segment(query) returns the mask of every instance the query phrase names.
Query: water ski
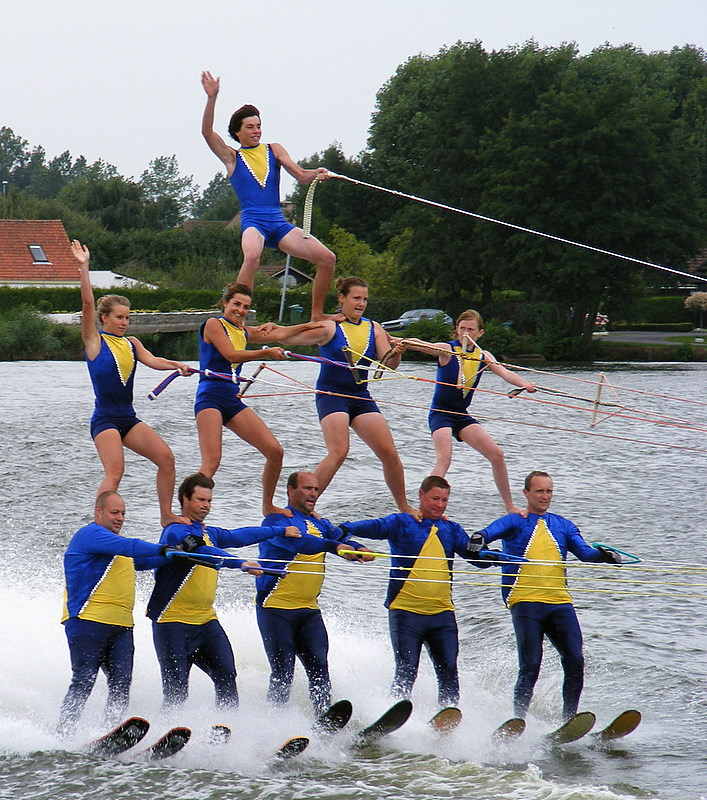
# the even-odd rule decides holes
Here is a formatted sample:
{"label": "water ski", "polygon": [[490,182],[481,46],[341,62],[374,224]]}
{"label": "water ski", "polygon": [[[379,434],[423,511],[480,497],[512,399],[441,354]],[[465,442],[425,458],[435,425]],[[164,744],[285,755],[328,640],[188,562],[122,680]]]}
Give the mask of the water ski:
{"label": "water ski", "polygon": [[492,734],[493,738],[499,740],[505,740],[519,737],[524,731],[526,727],[526,723],[524,719],[518,718],[511,718],[499,726]]}
{"label": "water ski", "polygon": [[215,724],[211,726],[208,740],[210,745],[223,745],[229,743],[231,736],[231,730],[229,726],[222,724]]}
{"label": "water ski", "polygon": [[300,755],[307,747],[309,743],[309,738],[305,737],[293,737],[285,742],[282,746],[275,751],[274,757],[280,759],[289,759]]}
{"label": "water ski", "polygon": [[596,718],[592,712],[580,712],[571,718],[561,726],[547,735],[546,738],[551,742],[555,744],[564,744],[576,741],[588,733],[595,724]]}
{"label": "water ski", "polygon": [[127,751],[139,742],[146,734],[150,726],[147,720],[137,717],[133,717],[126,720],[104,736],[92,742],[85,747],[86,751],[92,754],[104,756],[113,756]]}
{"label": "water ski", "polygon": [[442,733],[450,732],[460,724],[462,717],[462,712],[457,707],[448,707],[441,710],[430,719],[428,724],[435,730]]}
{"label": "water ski", "polygon": [[152,745],[136,754],[137,759],[149,761],[152,760],[160,760],[172,756],[181,750],[187,743],[191,736],[191,729],[183,727],[175,727],[166,733]]}
{"label": "water ski", "polygon": [[401,700],[390,708],[377,720],[367,727],[359,731],[356,736],[356,743],[360,745],[367,744],[383,736],[393,732],[402,726],[407,720],[412,712],[412,703],[408,700]]}
{"label": "water ski", "polygon": [[602,741],[609,741],[623,737],[631,733],[637,728],[641,721],[642,717],[640,712],[636,710],[628,710],[623,712],[603,729],[593,735],[598,739]]}
{"label": "water ski", "polygon": [[318,716],[312,726],[313,730],[328,733],[334,732],[340,730],[346,726],[350,719],[352,714],[352,705],[350,701],[344,699],[335,703],[324,712]]}

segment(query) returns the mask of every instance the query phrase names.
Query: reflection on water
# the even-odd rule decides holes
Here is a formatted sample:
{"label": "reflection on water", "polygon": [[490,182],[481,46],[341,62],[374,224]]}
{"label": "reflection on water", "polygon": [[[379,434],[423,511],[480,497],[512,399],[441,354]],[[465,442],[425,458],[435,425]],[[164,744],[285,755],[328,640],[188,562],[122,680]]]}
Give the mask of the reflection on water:
{"label": "reflection on water", "polygon": [[[193,726],[195,736],[183,753],[159,767],[85,758],[74,742],[62,753],[52,731],[69,676],[68,653],[58,619],[61,600],[61,555],[72,532],[88,521],[101,469],[87,430],[93,402],[85,366],[77,363],[0,363],[3,392],[1,431],[5,496],[2,574],[9,646],[0,649],[0,797],[112,798],[317,797],[611,798],[620,797],[699,798],[707,786],[705,702],[707,636],[704,617],[704,577],[687,569],[704,561],[704,472],[707,443],[705,406],[707,371],[703,365],[604,366],[613,385],[640,389],[643,395],[618,391],[620,402],[634,408],[588,429],[591,404],[555,397],[507,399],[503,382],[489,375],[473,406],[505,453],[517,503],[523,476],[532,469],[546,469],[556,481],[553,510],[574,519],[589,541],[603,541],[640,555],[653,568],[639,597],[635,585],[620,584],[630,566],[590,583],[581,568],[570,571],[570,584],[584,631],[587,666],[582,708],[595,710],[601,724],[628,706],[642,709],[645,721],[635,734],[603,753],[586,740],[558,751],[548,751],[541,737],[559,718],[561,673],[554,651],[548,647],[526,734],[514,745],[500,748],[490,742],[490,730],[510,715],[516,666],[513,635],[496,586],[493,575],[461,569],[454,582],[461,641],[462,727],[442,741],[424,725],[435,709],[435,679],[425,658],[415,690],[413,719],[380,747],[351,751],[349,734],[314,741],[305,755],[284,767],[272,768],[265,757],[288,736],[307,732],[310,712],[304,677],[298,672],[289,709],[274,714],[263,703],[268,671],[252,609],[252,580],[238,574],[221,575],[218,611],[237,652],[242,708],[233,719],[234,743],[217,752],[206,744],[206,731],[215,718],[210,682],[194,673],[190,702],[176,721],[160,718],[159,677],[148,624],[141,614],[152,584],[150,575],[139,575],[136,633],[136,670],[131,709],[152,719],[155,731],[175,722]],[[383,598],[387,564],[352,565],[331,557],[321,602],[331,637],[330,658],[335,695],[354,701],[354,726],[368,724],[391,702],[387,694],[392,668]],[[283,473],[315,465],[324,454],[311,396],[282,394],[297,387],[288,379],[267,370],[248,401],[274,429],[286,452]],[[393,379],[374,388],[403,458],[411,497],[434,460],[425,420],[431,384]],[[145,396],[164,376],[141,367],[136,380],[136,411],[174,447],[179,477],[198,468],[199,456],[192,410],[195,379],[178,379],[152,404]],[[354,438],[349,457],[317,508],[332,520],[380,516],[394,511],[375,457]],[[211,520],[226,526],[259,523],[261,457],[227,432]],[[486,461],[458,444],[449,476],[453,489],[448,513],[471,531],[503,513]],[[129,507],[125,533],[156,541],[159,531],[153,465],[128,453],[121,491]],[[593,399],[598,370],[572,369],[572,383],[553,373],[538,377],[538,383]],[[105,687],[98,685],[86,711],[83,737],[98,733]],[[316,371],[310,363],[277,364],[277,370],[311,385]],[[405,366],[410,375],[433,378],[431,365]],[[650,413],[673,418],[670,425],[645,421]],[[657,394],[695,400],[693,405]]]}

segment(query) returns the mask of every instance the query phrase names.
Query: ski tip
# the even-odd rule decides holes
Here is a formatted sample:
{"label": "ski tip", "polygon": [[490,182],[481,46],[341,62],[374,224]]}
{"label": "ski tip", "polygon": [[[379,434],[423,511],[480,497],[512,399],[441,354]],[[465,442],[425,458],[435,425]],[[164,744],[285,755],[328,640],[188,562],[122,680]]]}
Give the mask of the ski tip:
{"label": "ski tip", "polygon": [[343,699],[335,703],[317,717],[312,726],[313,730],[328,733],[340,730],[346,726],[350,720],[353,712],[353,708],[352,704],[349,700]]}
{"label": "ski tip", "polygon": [[146,719],[139,717],[130,717],[103,736],[87,745],[84,750],[90,754],[108,756],[120,754],[130,749],[143,739],[150,727],[150,723]]}
{"label": "ski tip", "polygon": [[232,733],[229,726],[222,724],[213,724],[210,729],[208,740],[210,745],[221,745],[226,744],[230,741]]}
{"label": "ski tip", "polygon": [[601,741],[609,741],[621,738],[633,732],[638,726],[643,718],[639,710],[631,709],[623,712],[602,730],[594,735]]}
{"label": "ski tip", "polygon": [[295,757],[301,754],[306,749],[309,744],[309,737],[293,737],[287,741],[279,748],[274,752],[274,757],[280,759],[287,759]]}
{"label": "ski tip", "polygon": [[595,715],[591,712],[580,712],[567,721],[561,726],[547,735],[546,739],[555,744],[563,744],[573,742],[587,734],[592,728],[596,721]]}
{"label": "ski tip", "polygon": [[176,754],[186,745],[191,737],[191,729],[184,727],[176,727],[171,729],[155,743],[141,752],[137,754],[138,759],[150,761],[164,759]]}
{"label": "ski tip", "polygon": [[455,707],[448,707],[441,710],[430,719],[428,724],[436,731],[443,733],[449,732],[455,728],[460,724],[462,718],[462,714],[461,710]]}
{"label": "ski tip", "polygon": [[526,727],[526,723],[524,719],[518,718],[511,718],[498,727],[492,734],[493,738],[497,740],[507,740],[516,738],[524,732]]}

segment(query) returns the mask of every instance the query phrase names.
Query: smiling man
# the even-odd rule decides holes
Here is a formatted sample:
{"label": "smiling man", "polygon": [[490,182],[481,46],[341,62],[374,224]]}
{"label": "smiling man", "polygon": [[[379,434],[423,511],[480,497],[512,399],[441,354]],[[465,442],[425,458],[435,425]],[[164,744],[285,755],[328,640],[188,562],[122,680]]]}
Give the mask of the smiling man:
{"label": "smiling man", "polygon": [[581,631],[571,597],[567,589],[565,561],[569,551],[582,561],[621,564],[621,556],[612,550],[587,545],[575,524],[565,518],[548,512],[553,494],[553,483],[549,473],[534,470],[526,478],[523,492],[527,501],[527,516],[509,514],[497,520],[479,532],[487,543],[501,539],[504,553],[529,559],[529,563],[507,563],[503,565],[502,596],[511,613],[517,643],[519,670],[514,693],[515,717],[525,718],[539,674],[542,658],[543,639],[546,635],[560,655],[564,673],[563,694],[563,717],[566,721],[576,714],[583,685],[584,669]]}
{"label": "smiling man", "polygon": [[351,534],[367,538],[388,540],[392,558],[386,605],[389,611],[389,626],[396,667],[392,690],[393,696],[409,700],[417,674],[422,647],[426,646],[435,669],[438,682],[438,700],[441,707],[454,706],[459,700],[458,657],[458,632],[452,597],[452,562],[456,554],[478,565],[483,539],[479,534],[468,535],[461,525],[445,518],[450,491],[449,483],[440,476],[430,476],[424,479],[418,492],[420,521],[410,514],[400,513],[381,518],[342,523],[341,528]]}

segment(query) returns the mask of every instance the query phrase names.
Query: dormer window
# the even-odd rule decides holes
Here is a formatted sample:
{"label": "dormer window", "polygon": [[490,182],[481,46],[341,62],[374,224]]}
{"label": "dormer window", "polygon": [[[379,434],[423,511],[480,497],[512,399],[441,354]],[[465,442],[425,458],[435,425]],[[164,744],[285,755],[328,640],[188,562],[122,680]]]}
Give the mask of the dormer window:
{"label": "dormer window", "polygon": [[44,251],[42,246],[38,244],[29,244],[28,247],[33,258],[35,264],[49,264],[51,263],[48,259]]}

